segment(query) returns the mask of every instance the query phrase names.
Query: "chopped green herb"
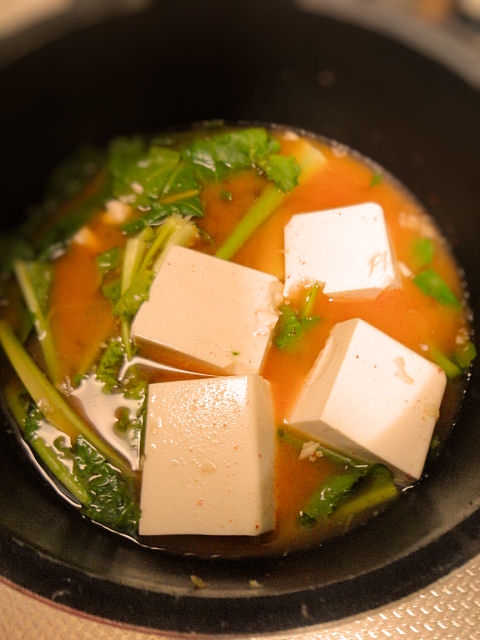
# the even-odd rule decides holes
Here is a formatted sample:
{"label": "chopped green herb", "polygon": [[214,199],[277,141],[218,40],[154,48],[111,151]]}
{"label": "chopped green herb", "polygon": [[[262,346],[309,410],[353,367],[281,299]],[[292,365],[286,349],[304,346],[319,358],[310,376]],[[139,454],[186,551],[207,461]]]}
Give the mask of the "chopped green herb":
{"label": "chopped green herb", "polygon": [[273,343],[280,349],[292,349],[296,347],[298,343],[309,329],[318,323],[320,317],[311,314],[320,285],[316,284],[308,289],[300,311],[301,312],[297,312],[289,305],[284,304],[279,306],[280,316],[276,326],[273,338]]}
{"label": "chopped green herb", "polygon": [[417,274],[413,279],[413,281],[420,290],[426,295],[431,297],[436,300],[439,304],[457,307],[460,307],[460,302],[445,281],[435,269],[429,268]]}
{"label": "chopped green herb", "polygon": [[453,359],[450,358],[445,354],[438,348],[430,344],[428,352],[430,357],[433,362],[443,369],[448,379],[452,380],[462,375],[462,371],[461,367],[456,364]]}
{"label": "chopped green herb", "polygon": [[428,266],[432,263],[435,251],[435,246],[432,239],[424,237],[418,237],[413,240],[411,248],[412,266],[415,272]]}
{"label": "chopped green herb", "polygon": [[380,185],[383,181],[383,176],[380,172],[376,172],[372,174],[372,175],[369,186],[374,187]]}
{"label": "chopped green herb", "polygon": [[296,346],[298,342],[311,327],[318,323],[320,317],[314,316],[303,318],[300,317],[290,305],[279,305],[280,315],[274,334],[273,343],[280,349],[290,349]]}
{"label": "chopped green herb", "polygon": [[477,353],[474,343],[470,341],[466,342],[456,347],[452,354],[447,355],[435,345],[429,345],[428,353],[432,361],[442,368],[445,372],[447,378],[452,380],[461,376],[468,370]]}
{"label": "chopped green herb", "polygon": [[464,371],[468,370],[468,369],[477,355],[477,350],[474,343],[469,340],[459,346],[458,345],[453,354],[453,358],[459,367]]}
{"label": "chopped green herb", "polygon": [[121,388],[123,395],[127,398],[138,400],[142,399],[145,400],[147,395],[147,384],[145,378],[141,373],[141,369],[138,365],[134,364],[127,367],[121,381],[122,386]]}

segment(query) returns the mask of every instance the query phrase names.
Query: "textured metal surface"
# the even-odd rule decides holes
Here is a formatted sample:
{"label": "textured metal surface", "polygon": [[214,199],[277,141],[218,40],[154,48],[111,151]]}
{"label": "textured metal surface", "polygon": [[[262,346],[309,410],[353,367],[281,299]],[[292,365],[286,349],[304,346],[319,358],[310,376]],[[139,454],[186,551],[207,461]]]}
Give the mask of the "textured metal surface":
{"label": "textured metal surface", "polygon": [[[310,640],[480,640],[480,558],[476,557],[450,574],[402,600],[398,600],[383,608],[371,611],[362,616],[324,625],[292,631],[285,635],[277,633],[267,636],[275,640],[297,639]],[[48,639],[56,637],[62,640],[76,637],[85,640],[143,640],[180,637],[176,634],[165,634],[160,631],[133,628],[89,617],[59,606],[17,589],[8,583],[0,583],[0,638],[12,640]]]}

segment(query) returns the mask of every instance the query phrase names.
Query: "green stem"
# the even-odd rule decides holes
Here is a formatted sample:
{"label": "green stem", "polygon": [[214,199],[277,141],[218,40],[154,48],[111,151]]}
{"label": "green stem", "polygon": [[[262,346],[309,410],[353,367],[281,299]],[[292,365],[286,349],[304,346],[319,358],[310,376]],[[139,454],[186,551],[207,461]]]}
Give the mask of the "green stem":
{"label": "green stem", "polygon": [[49,323],[43,312],[30,277],[28,266],[26,262],[22,260],[17,260],[14,264],[14,271],[25,301],[28,308],[34,319],[34,323],[35,329],[45,362],[46,367],[51,379],[55,383],[60,380],[60,370],[55,347]]}
{"label": "green stem", "polygon": [[[217,251],[215,256],[229,261],[253,234],[274,212],[280,205],[288,194],[282,191],[273,184],[269,184],[252,207],[245,215]],[[299,178],[299,184],[311,175],[314,170],[326,166],[326,159],[318,149],[311,144],[305,141],[299,150],[297,160],[301,170]]]}
{"label": "green stem", "polygon": [[318,282],[311,286],[308,290],[304,300],[300,314],[301,319],[311,318],[320,287]]}
{"label": "green stem", "polygon": [[[122,270],[121,287],[122,296],[128,290],[136,276],[141,266],[143,258],[148,246],[148,241],[152,234],[151,229],[148,227],[136,236],[127,240],[125,250]],[[133,356],[133,352],[130,337],[130,319],[122,315],[120,332],[125,347],[126,355],[129,361]]]}
{"label": "green stem", "polygon": [[443,353],[444,352],[434,345],[429,345],[428,354],[433,362],[443,369],[448,379],[452,380],[461,376],[463,372],[462,370],[453,360]]}
{"label": "green stem", "polygon": [[[127,241],[122,269],[121,295],[127,297],[142,283],[149,281],[156,273],[160,267],[169,248],[173,245],[187,246],[192,244],[198,235],[198,230],[195,224],[181,216],[172,215],[161,224],[156,227],[147,227],[137,236]],[[131,337],[131,321],[134,314],[132,310],[121,315],[121,335],[125,348],[128,361],[132,358],[133,353]]]}
{"label": "green stem", "polygon": [[[47,467],[54,475],[80,503],[84,505],[88,504],[90,500],[88,495],[83,486],[68,469],[51,447],[50,448],[40,436],[29,437],[28,442]],[[23,431],[27,416],[25,409],[20,400],[19,388],[19,384],[9,384],[5,390],[5,400],[16,422]]]}
{"label": "green stem", "polygon": [[34,437],[29,440],[32,447],[46,466],[66,489],[83,505],[89,504],[90,500],[88,494],[84,488],[68,470],[68,469],[51,447],[48,446],[41,437]]}
{"label": "green stem", "polygon": [[122,472],[131,475],[132,471],[129,465],[120,454],[103,440],[96,431],[77,414],[37,366],[19,341],[6,321],[0,319],[0,343],[18,376],[40,411],[49,422],[65,433],[76,433],[81,434],[108,460]]}
{"label": "green stem", "polygon": [[216,252],[216,257],[227,260],[232,258],[261,224],[267,220],[283,201],[286,195],[274,185],[270,184],[263,192],[255,203]]}

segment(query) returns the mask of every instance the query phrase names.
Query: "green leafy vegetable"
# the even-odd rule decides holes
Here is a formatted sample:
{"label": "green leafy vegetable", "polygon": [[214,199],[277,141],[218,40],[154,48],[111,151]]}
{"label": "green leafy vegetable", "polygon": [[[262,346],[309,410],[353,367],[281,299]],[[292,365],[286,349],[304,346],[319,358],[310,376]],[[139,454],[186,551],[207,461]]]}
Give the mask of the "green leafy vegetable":
{"label": "green leafy vegetable", "polygon": [[119,390],[120,386],[119,377],[120,370],[124,363],[125,355],[125,347],[122,341],[118,339],[112,339],[108,344],[103,353],[97,365],[95,375],[98,380],[102,382],[105,393],[111,393]]}
{"label": "green leafy vegetable", "polygon": [[73,468],[74,475],[83,485],[88,496],[88,500],[83,509],[85,515],[100,523],[117,531],[133,534],[137,532],[140,511],[136,495],[134,478],[122,476],[83,436],[79,436],[72,448]]}
{"label": "green leafy vegetable", "polygon": [[17,280],[33,322],[44,358],[46,367],[50,377],[54,382],[58,382],[60,377],[58,360],[48,317],[48,300],[52,279],[52,267],[50,263],[38,261],[32,262],[17,260],[14,264],[14,270]]}
{"label": "green leafy vegetable", "polygon": [[399,491],[393,480],[391,471],[385,466],[378,464],[372,466],[368,474],[361,478],[347,499],[340,501],[336,508],[335,513],[336,517],[347,518],[356,515],[385,504],[398,496]]}
{"label": "green leafy vegetable", "polygon": [[470,366],[477,355],[477,350],[474,343],[468,339],[467,341],[457,346],[453,354],[453,358],[457,364],[463,371],[467,371]]}
{"label": "green leafy vegetable", "polygon": [[413,240],[411,248],[411,252],[413,267],[416,271],[430,265],[433,261],[435,250],[435,246],[432,239],[425,237],[418,237]]}
{"label": "green leafy vegetable", "polygon": [[378,172],[376,172],[372,175],[369,186],[372,187],[378,186],[378,185],[382,184],[383,180],[383,174]]}
{"label": "green leafy vegetable", "polygon": [[191,161],[205,181],[213,177],[217,180],[223,180],[228,174],[252,167],[259,169],[283,191],[288,191],[295,185],[298,174],[298,168],[294,159],[279,155],[280,145],[264,128],[251,128],[215,135],[206,139],[197,138],[185,151],[185,155]]}
{"label": "green leafy vegetable", "polygon": [[353,490],[362,489],[361,483],[373,476],[377,480],[374,484],[374,495],[369,492],[361,494],[361,499],[357,498],[354,509],[352,504],[349,509],[349,513],[360,512],[368,507],[391,498],[397,494],[397,490],[393,482],[392,473],[384,465],[370,464],[372,465],[352,466],[348,467],[345,472],[329,476],[317,489],[300,511],[298,519],[300,524],[305,525],[313,524],[318,520],[329,516],[336,510],[346,503],[352,496]]}
{"label": "green leafy vegetable", "polygon": [[203,216],[199,198],[199,186],[192,168],[184,161],[180,152],[171,148],[159,147],[154,144],[150,146],[140,138],[117,138],[111,143],[109,151],[109,170],[112,180],[112,195],[130,204],[137,209],[148,212],[134,222],[126,225],[126,229],[130,234],[139,231],[143,226],[157,224],[164,218],[172,214],[190,216]]}
{"label": "green leafy vegetable", "polygon": [[113,270],[119,267],[121,258],[121,254],[120,247],[116,246],[109,249],[99,254],[96,258],[97,265],[99,270],[102,275],[104,275]]}
{"label": "green leafy vegetable", "polygon": [[[19,411],[18,406],[16,412],[17,423],[24,429],[25,439],[50,471],[69,492],[82,504],[88,503],[88,495],[83,486],[71,472],[67,464],[65,464],[63,453],[58,448],[48,445],[43,438],[38,433],[41,423],[45,421],[44,417],[36,405],[31,403],[27,412],[23,407]],[[14,406],[9,403],[10,408]]]}
{"label": "green leafy vegetable", "polygon": [[338,505],[340,501],[349,495],[352,489],[359,479],[365,476],[369,469],[366,467],[359,470],[358,468],[351,468],[345,473],[331,476],[323,482],[300,511],[299,520],[300,524],[309,524],[323,517],[330,515]]}
{"label": "green leafy vegetable", "polygon": [[0,344],[18,377],[22,382],[31,397],[47,420],[61,431],[68,433],[74,432],[82,435],[90,441],[92,445],[116,467],[128,475],[132,473],[131,468],[121,455],[114,449],[86,422],[75,412],[35,363],[31,357],[18,340],[6,320],[0,320]]}
{"label": "green leafy vegetable", "polygon": [[194,223],[187,219],[180,216],[171,216],[160,225],[156,227],[146,227],[137,235],[127,240],[122,267],[122,277],[120,287],[120,295],[114,305],[113,313],[121,318],[121,332],[128,359],[132,357],[132,347],[130,337],[130,324],[142,303],[148,300],[150,287],[154,277],[161,265],[168,249],[173,245],[190,246],[198,236],[198,230]]}
{"label": "green leafy vegetable", "polygon": [[300,311],[298,313],[289,305],[280,305],[279,309],[281,313],[274,333],[273,342],[279,349],[293,349],[304,336],[309,329],[318,323],[320,317],[311,315],[314,304],[320,288],[318,282],[308,289]]}
{"label": "green leafy vegetable", "polygon": [[290,191],[297,185],[300,169],[296,159],[292,156],[285,156],[274,154],[268,158],[267,162],[262,165],[266,175],[272,181],[285,193]]}
{"label": "green leafy vegetable", "polygon": [[430,357],[433,362],[443,369],[448,379],[454,379],[460,377],[462,374],[462,368],[455,363],[453,359],[450,358],[438,348],[430,344],[428,352]]}
{"label": "green leafy vegetable", "polygon": [[[398,492],[393,480],[392,472],[384,465],[369,463],[351,457],[317,443],[317,448],[323,457],[327,458],[338,465],[341,470],[337,473],[332,474],[323,481],[311,496],[300,512],[298,518],[299,523],[303,525],[312,525],[320,519],[330,516],[339,509],[343,513],[354,514],[393,498]],[[277,435],[279,439],[300,452],[307,439],[303,436],[290,429],[277,429]]]}
{"label": "green leafy vegetable", "polygon": [[225,133],[215,133],[206,137],[198,137],[182,148],[176,149],[162,145],[160,140],[154,140],[150,145],[141,138],[118,138],[110,145],[108,167],[112,182],[113,197],[123,200],[143,213],[124,227],[128,234],[136,233],[146,226],[156,225],[169,216],[200,217],[204,214],[199,194],[205,182],[222,179],[235,172],[253,167],[273,182],[280,191],[287,191],[295,186],[298,175],[298,168],[294,158],[279,155],[280,144],[263,128],[251,128]]}
{"label": "green leafy vegetable", "polygon": [[436,300],[439,304],[456,307],[460,307],[460,302],[445,281],[436,270],[432,268],[428,268],[417,274],[413,279],[413,281],[420,290],[426,295],[431,297]]}
{"label": "green leafy vegetable", "polygon": [[314,169],[326,166],[325,158],[321,152],[309,143],[305,143],[298,158],[294,161],[286,157],[281,167],[277,166],[277,160],[270,161],[271,170],[278,175],[283,175],[282,182],[268,185],[251,208],[247,212],[217,251],[215,255],[223,259],[230,260],[261,225],[272,215],[285,199],[286,193],[290,190],[305,176],[309,175]]}
{"label": "green leafy vegetable", "polygon": [[[170,215],[191,218],[204,216],[199,194],[206,181],[219,180],[239,170],[252,168],[268,178],[280,193],[287,192],[295,186],[299,172],[295,158],[279,155],[280,144],[266,129],[253,127],[227,133],[214,131],[207,136],[177,142],[183,138],[158,137],[150,141],[141,137],[118,137],[111,142],[107,152],[90,146],[81,147],[54,172],[47,190],[47,205],[29,218],[28,222],[16,231],[15,243],[8,246],[8,252],[3,252],[2,269],[6,270],[15,258],[28,259],[32,258],[31,245],[26,239],[32,237],[36,255],[44,258],[49,257],[83,226],[112,198],[117,198],[131,205],[140,214],[124,225],[127,234],[136,234],[145,227],[159,224]],[[49,215],[61,205],[66,207],[61,216]],[[90,183],[88,195],[79,197],[84,187]]]}
{"label": "green leafy vegetable", "polygon": [[[36,404],[32,403],[28,395],[20,393],[16,383],[6,388],[6,401],[14,416],[17,423],[23,429],[25,438],[40,459],[62,485],[82,506],[83,513],[97,522],[119,531],[132,534],[136,533],[140,511],[134,477],[131,473],[124,475],[103,456],[83,435],[79,435],[73,445],[65,434],[58,435],[49,445],[43,436],[45,429],[51,431],[53,428],[48,422]],[[132,426],[125,423],[123,427],[125,431]]]}
{"label": "green leafy vegetable", "polygon": [[430,345],[428,352],[431,359],[445,371],[447,378],[452,380],[457,378],[464,374],[469,368],[477,353],[474,343],[467,340],[464,344],[458,346],[450,356],[446,355],[443,351],[434,345]]}

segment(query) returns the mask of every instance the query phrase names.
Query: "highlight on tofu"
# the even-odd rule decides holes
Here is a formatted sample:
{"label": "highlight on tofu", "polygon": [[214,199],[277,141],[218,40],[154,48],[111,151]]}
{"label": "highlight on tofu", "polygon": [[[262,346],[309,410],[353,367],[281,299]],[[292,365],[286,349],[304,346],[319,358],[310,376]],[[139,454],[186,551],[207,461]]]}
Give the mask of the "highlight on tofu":
{"label": "highlight on tofu", "polygon": [[5,363],[2,384],[4,400],[24,442],[53,483],[86,518],[152,548],[220,556],[280,553],[313,545],[360,525],[421,479],[452,429],[476,350],[471,337],[471,319],[460,271],[446,241],[426,211],[389,175],[336,143],[279,127],[227,126],[219,122],[154,136],[117,137],[104,149],[82,147],[52,176],[41,215],[32,216],[3,243],[0,339]]}

